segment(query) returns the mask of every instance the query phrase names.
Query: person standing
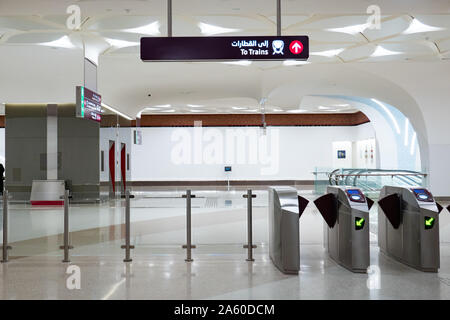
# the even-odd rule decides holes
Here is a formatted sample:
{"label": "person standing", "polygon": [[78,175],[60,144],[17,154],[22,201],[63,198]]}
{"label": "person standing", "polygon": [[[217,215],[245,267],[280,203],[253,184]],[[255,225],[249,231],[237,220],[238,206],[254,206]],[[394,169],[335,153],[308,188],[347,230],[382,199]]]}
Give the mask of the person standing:
{"label": "person standing", "polygon": [[4,183],[4,175],[5,169],[2,163],[0,163],[0,194],[3,195]]}

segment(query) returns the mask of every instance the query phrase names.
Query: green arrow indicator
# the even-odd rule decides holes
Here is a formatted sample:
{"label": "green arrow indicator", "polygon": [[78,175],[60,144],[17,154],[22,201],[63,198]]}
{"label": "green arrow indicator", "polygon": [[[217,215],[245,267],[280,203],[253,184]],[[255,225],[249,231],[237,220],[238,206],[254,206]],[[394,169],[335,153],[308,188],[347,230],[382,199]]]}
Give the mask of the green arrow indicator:
{"label": "green arrow indicator", "polygon": [[425,217],[425,229],[431,229],[433,227],[435,220],[435,218],[431,217]]}
{"label": "green arrow indicator", "polygon": [[355,224],[356,230],[359,230],[363,228],[364,226],[365,220],[366,219],[362,218],[355,217]]}

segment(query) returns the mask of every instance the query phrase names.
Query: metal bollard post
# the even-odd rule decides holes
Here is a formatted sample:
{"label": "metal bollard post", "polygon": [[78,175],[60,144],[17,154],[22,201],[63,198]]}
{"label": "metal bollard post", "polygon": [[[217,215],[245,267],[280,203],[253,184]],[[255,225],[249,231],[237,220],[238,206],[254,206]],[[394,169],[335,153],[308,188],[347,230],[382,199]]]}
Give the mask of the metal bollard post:
{"label": "metal bollard post", "polygon": [[130,257],[130,249],[135,249],[134,245],[131,245],[130,242],[131,233],[130,232],[130,198],[134,198],[134,196],[130,194],[129,190],[126,190],[125,197],[125,245],[120,246],[122,247],[120,248],[125,249],[125,257],[124,262],[131,262],[132,260]]}
{"label": "metal bollard post", "polygon": [[253,256],[253,249],[258,247],[255,245],[253,245],[252,240],[252,198],[256,198],[256,195],[252,194],[252,190],[247,190],[247,194],[244,194],[243,197],[248,199],[247,200],[247,229],[248,243],[242,247],[249,249],[248,250],[248,256],[246,260],[247,261],[254,261]]}
{"label": "metal bollard post", "polygon": [[8,250],[12,249],[12,247],[8,245],[8,191],[5,189],[3,192],[3,233],[2,254],[2,261],[0,262],[4,263],[8,262]]}
{"label": "metal bollard post", "polygon": [[191,198],[195,197],[196,196],[191,194],[191,190],[187,190],[185,195],[181,196],[186,199],[186,224],[187,232],[186,230],[187,240],[186,245],[181,246],[186,249],[187,249],[187,252],[185,261],[188,262],[192,262],[193,260],[191,254],[191,250],[192,248],[196,248],[196,246],[191,244]]}
{"label": "metal bollard post", "polygon": [[64,258],[62,262],[66,263],[70,262],[69,255],[69,250],[74,248],[69,243],[69,233],[70,235],[69,228],[69,190],[65,190],[64,197],[64,244],[59,248],[64,250]]}

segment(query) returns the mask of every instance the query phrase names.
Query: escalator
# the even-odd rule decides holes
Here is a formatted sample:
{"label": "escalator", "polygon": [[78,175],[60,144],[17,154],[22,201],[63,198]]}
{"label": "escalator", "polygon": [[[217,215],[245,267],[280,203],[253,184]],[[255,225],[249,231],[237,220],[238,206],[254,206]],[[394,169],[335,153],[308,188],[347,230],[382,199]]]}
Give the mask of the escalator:
{"label": "escalator", "polygon": [[362,168],[341,168],[328,171],[328,179],[329,185],[344,186],[351,186],[359,188],[369,197],[377,199],[381,189],[384,185],[388,185],[402,187],[416,187],[418,186],[427,187],[427,174],[415,171],[407,170],[370,169]]}

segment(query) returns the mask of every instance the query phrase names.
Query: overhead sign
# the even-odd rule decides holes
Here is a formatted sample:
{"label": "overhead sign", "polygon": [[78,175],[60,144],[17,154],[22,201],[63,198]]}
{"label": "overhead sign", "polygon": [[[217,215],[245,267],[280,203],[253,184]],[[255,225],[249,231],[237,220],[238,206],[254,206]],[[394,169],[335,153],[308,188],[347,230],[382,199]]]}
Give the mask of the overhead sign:
{"label": "overhead sign", "polygon": [[76,86],[76,116],[80,118],[89,119],[97,122],[101,122],[101,115],[102,111],[101,102],[101,95],[98,94],[82,86]]}
{"label": "overhead sign", "polygon": [[146,61],[222,61],[244,60],[279,61],[291,59],[296,60],[307,60],[309,56],[309,40],[308,36],[277,36],[233,37],[145,37],[141,38],[141,60]]}

